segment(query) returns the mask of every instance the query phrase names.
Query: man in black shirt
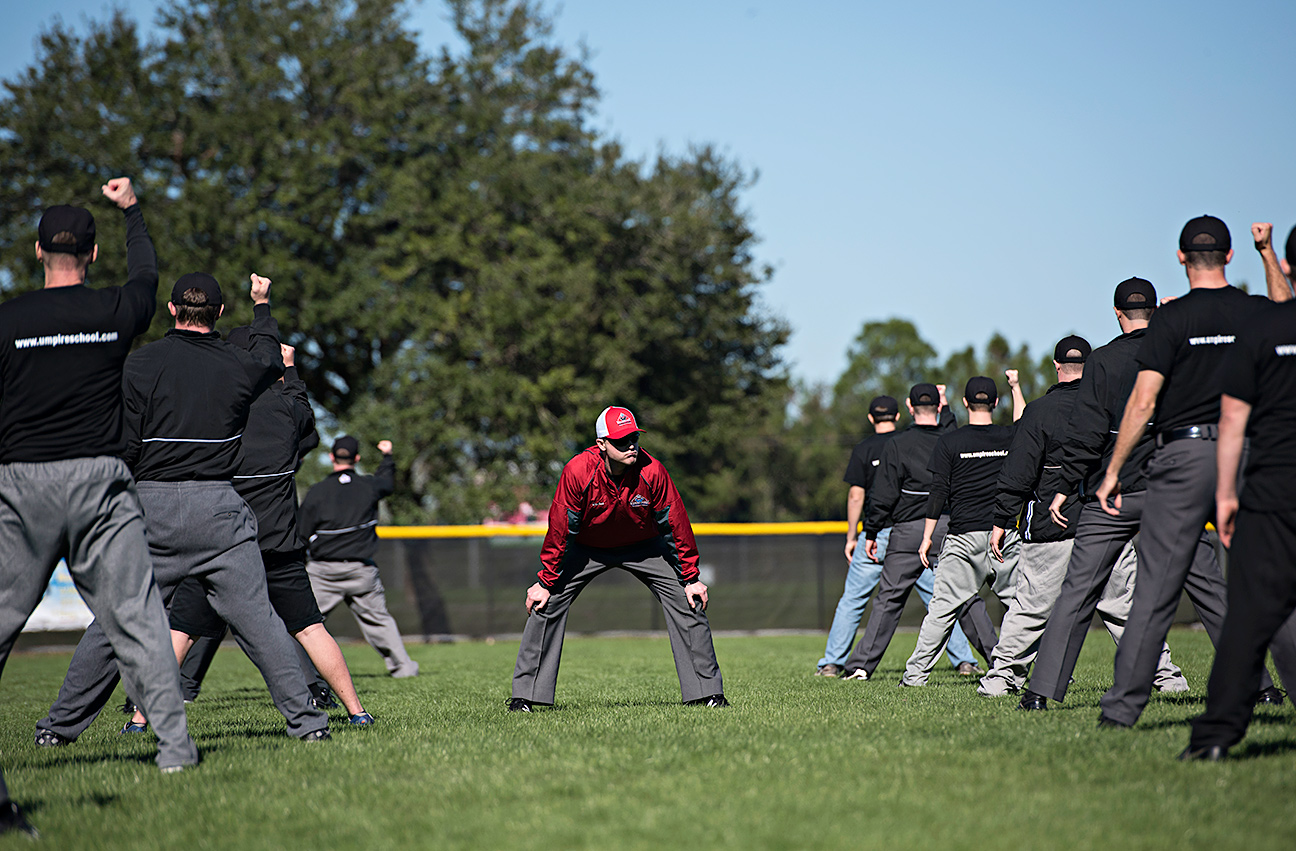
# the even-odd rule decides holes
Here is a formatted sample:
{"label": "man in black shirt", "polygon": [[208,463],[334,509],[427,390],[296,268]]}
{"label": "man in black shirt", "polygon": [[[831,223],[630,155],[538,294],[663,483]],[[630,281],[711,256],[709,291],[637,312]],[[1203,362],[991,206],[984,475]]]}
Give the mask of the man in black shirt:
{"label": "man in black shirt", "polygon": [[[0,304],[0,554],[0,671],[24,623],[40,601],[59,559],[65,559],[80,594],[95,615],[97,628],[121,659],[122,675],[159,720],[159,767],[175,771],[198,760],[188,731],[161,598],[153,580],[146,542],[144,518],[130,471],[120,457],[126,448],[120,387],[123,366],[133,339],[147,329],[155,310],[157,258],[129,178],[116,178],[102,188],[103,194],[123,211],[126,220],[128,281],[124,287],[85,287],[87,267],[97,258],[94,218],[85,208],[52,206],[41,219],[36,254],[44,269],[45,288]],[[0,773],[0,810],[10,827],[25,829],[25,820],[12,802]]]}
{"label": "man in black shirt", "polygon": [[[993,425],[993,411],[999,399],[994,380],[978,375],[967,382],[963,402],[969,413],[969,425],[939,437],[929,462],[931,485],[926,507],[923,539],[918,552],[925,565],[933,545],[934,534],[948,501],[948,530],[940,549],[940,563],[931,604],[920,629],[918,643],[907,663],[901,685],[924,686],[941,648],[946,644],[960,610],[977,596],[981,586],[986,583],[1006,606],[1012,598],[1021,539],[1014,528],[1005,533],[1001,549],[1002,563],[992,558],[989,549],[996,483],[1016,427]],[[993,653],[993,642],[985,649]]]}
{"label": "man in black shirt", "polygon": [[871,493],[883,447],[897,433],[898,403],[892,396],[875,396],[869,403],[867,417],[875,433],[856,444],[851,454],[843,480],[849,485],[847,505],[847,529],[845,551],[848,567],[843,594],[839,600],[828,636],[824,655],[817,664],[816,675],[837,678],[843,671],[843,665],[852,645],[869,598],[877,584],[890,532],[889,526],[878,534],[878,555],[870,559],[865,548],[858,546],[859,525],[866,502]]}
{"label": "man in black shirt", "polygon": [[334,443],[331,454],[334,473],[310,488],[302,503],[299,518],[300,533],[306,538],[309,554],[307,569],[319,607],[325,616],[342,601],[348,603],[367,641],[383,658],[390,675],[396,678],[416,677],[420,668],[406,651],[397,624],[387,609],[384,590],[374,558],[378,547],[376,528],[379,501],[394,491],[395,464],[389,439],[376,444],[383,458],[374,476],[359,475],[354,468],[360,457],[358,439],[346,434]]}
{"label": "man in black shirt", "polygon": [[[864,635],[844,665],[847,679],[869,680],[892,638],[911,590],[916,588],[925,607],[929,604],[934,581],[932,570],[923,564],[917,553],[923,530],[923,517],[930,480],[927,464],[938,436],[957,427],[946,402],[943,385],[923,383],[912,386],[906,403],[914,423],[884,446],[873,481],[875,486],[865,506],[865,553],[869,559],[883,562],[877,595]],[[964,629],[956,625],[946,649],[951,662],[961,674],[970,675],[977,670]],[[969,607],[961,617],[970,634],[993,638],[993,628],[983,603]],[[943,540],[945,518],[934,534]]]}
{"label": "man in black shirt", "polygon": [[[295,477],[303,452],[318,445],[314,416],[305,387],[294,365],[295,352],[292,346],[280,345],[285,371],[282,379],[260,393],[252,403],[242,439],[243,454],[232,484],[256,514],[259,544],[271,605],[308,657],[302,663],[308,682],[315,681],[317,670],[345,706],[352,725],[372,725],[373,717],[364,711],[343,656],[335,640],[326,629],[305,568],[305,546],[297,531],[297,502]],[[209,604],[201,584],[192,576],[181,583],[172,601],[170,616],[176,650],[189,648],[182,662],[182,677],[195,655],[194,694],[210,659],[210,653],[226,632],[226,624]],[[251,350],[251,329],[244,326],[233,329],[226,339],[235,346]],[[326,701],[316,694],[316,705]]]}
{"label": "man in black shirt", "polygon": [[[1149,435],[1136,448],[1122,469],[1124,496],[1119,516],[1108,516],[1092,498],[1110,454],[1137,371],[1135,358],[1158,299],[1152,283],[1137,277],[1121,282],[1115,289],[1113,310],[1123,334],[1090,353],[1062,439],[1057,485],[1048,512],[1057,527],[1074,531],[1074,541],[1064,580],[1046,624],[1029,683],[1018,708],[1025,710],[1046,710],[1048,698],[1063,701],[1095,610],[1118,645],[1122,638],[1132,599],[1137,559],[1133,543],[1143,513],[1145,480],[1141,470],[1153,447]],[[1186,692],[1188,684],[1164,647],[1158,662],[1155,686],[1163,692]],[[1199,536],[1195,557],[1208,565],[1215,557],[1204,532]],[[1081,506],[1077,517],[1066,510],[1076,496]],[[1209,608],[1201,612],[1207,622],[1216,616]]]}
{"label": "man in black shirt", "polygon": [[[310,742],[329,739],[327,715],[315,708],[284,624],[271,607],[257,543],[256,517],[230,484],[240,459],[241,441],[252,399],[282,375],[277,325],[269,313],[269,280],[253,274],[251,293],[254,304],[252,353],[226,343],[213,328],[224,307],[217,280],[204,273],[189,273],[175,282],[169,307],[176,325],[160,340],[140,348],[126,360],[122,385],[125,409],[126,459],[135,473],[148,527],[149,549],[157,582],[167,602],[187,575],[198,580],[216,612],[233,627],[244,650],[259,669],[291,735]],[[102,709],[115,683],[113,650],[91,628],[79,643],[58,698],[38,727],[38,739],[43,732],[74,739]],[[137,732],[142,726],[130,722],[122,732]]]}
{"label": "man in black shirt", "polygon": [[[1243,326],[1227,358],[1223,373],[1218,442],[1217,522],[1221,541],[1231,547],[1227,611],[1209,681],[1205,714],[1193,720],[1190,743],[1180,758],[1219,760],[1244,736],[1253,711],[1253,696],[1260,687],[1266,648],[1296,609],[1296,497],[1290,485],[1296,475],[1296,445],[1291,438],[1296,429],[1296,301],[1275,306]],[[1251,440],[1244,487],[1239,501],[1237,481],[1247,435]]]}
{"label": "man in black shirt", "polygon": [[[1139,372],[1126,406],[1113,452],[1095,497],[1109,516],[1121,514],[1121,469],[1141,441],[1155,413],[1156,447],[1147,466],[1147,496],[1141,524],[1138,574],[1129,624],[1117,650],[1113,685],[1101,700],[1101,726],[1128,727],[1136,722],[1148,700],[1158,659],[1185,586],[1194,601],[1203,601],[1223,613],[1226,588],[1217,565],[1212,570],[1194,558],[1205,523],[1213,516],[1216,479],[1215,443],[1220,407],[1219,366],[1241,327],[1272,304],[1263,297],[1248,295],[1228,284],[1224,267],[1232,259],[1231,238],[1225,223],[1215,217],[1203,216],[1189,221],[1181,231],[1178,256],[1189,278],[1190,292],[1160,308],[1152,317],[1137,357]],[[1275,645],[1275,660],[1281,672],[1296,664],[1296,643],[1281,634]],[[1213,641],[1218,638],[1220,622],[1203,621]],[[1290,299],[1292,293],[1270,290],[1274,301]]]}

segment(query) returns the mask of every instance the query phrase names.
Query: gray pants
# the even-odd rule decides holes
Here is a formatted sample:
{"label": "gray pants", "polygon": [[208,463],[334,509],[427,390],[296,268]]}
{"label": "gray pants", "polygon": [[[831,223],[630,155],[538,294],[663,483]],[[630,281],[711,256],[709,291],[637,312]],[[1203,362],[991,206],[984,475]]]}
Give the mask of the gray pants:
{"label": "gray pants", "polygon": [[396,622],[387,609],[384,590],[377,567],[370,562],[358,561],[321,561],[309,560],[306,568],[319,608],[325,616],[341,602],[345,602],[353,613],[367,642],[381,655],[390,674],[397,678],[418,676],[419,666],[407,653]]}
{"label": "gray pants", "polygon": [[[1141,528],[1147,492],[1123,494],[1118,516],[1108,515],[1096,502],[1085,505],[1079,517],[1071,558],[1057,601],[1047,621],[1028,686],[1029,690],[1058,701],[1063,701],[1097,606],[1107,597],[1107,589],[1118,581],[1129,547]],[[1203,530],[1189,534],[1195,574],[1219,573],[1213,550]],[[1138,578],[1125,581],[1126,594],[1116,599],[1129,601],[1123,612],[1127,624],[1137,587],[1142,584],[1145,567],[1141,558],[1136,561]],[[1207,600],[1196,610],[1209,631],[1222,624],[1221,612]],[[1160,686],[1169,682],[1162,677],[1166,664],[1163,635],[1154,676]],[[1114,606],[1103,617],[1119,616],[1123,613]],[[1117,639],[1118,645],[1125,639],[1123,635]]]}
{"label": "gray pants", "polygon": [[[1183,593],[1186,589],[1213,643],[1218,643],[1226,607],[1226,589],[1223,576],[1212,552],[1208,562],[1196,555],[1204,540],[1203,526],[1214,514],[1216,478],[1215,441],[1186,438],[1158,448],[1148,463],[1148,487],[1143,508],[1139,549],[1139,573],[1126,632],[1117,649],[1113,684],[1100,701],[1103,716],[1127,725],[1135,724],[1149,699],[1158,658]],[[1275,636],[1270,647],[1283,682],[1296,682],[1287,676],[1290,671],[1296,677],[1296,624],[1289,622]]]}
{"label": "gray pants", "polygon": [[574,544],[570,546],[564,567],[565,585],[553,593],[544,609],[529,616],[523,633],[512,682],[512,697],[543,705],[553,705],[568,612],[575,598],[596,577],[614,567],[628,571],[647,586],[659,600],[664,613],[683,701],[687,703],[723,693],[723,684],[713,646],[709,622],[703,611],[694,611],[687,601],[677,575],[658,551],[655,540],[648,546],[618,550],[615,555]]}
{"label": "gray pants", "polygon": [[948,640],[959,611],[978,594],[982,585],[988,585],[1005,606],[1010,605],[1015,589],[1015,575],[1021,548],[1021,538],[1015,529],[1008,529],[1000,546],[1005,560],[1001,563],[992,557],[989,547],[990,531],[978,531],[947,535],[942,546],[932,601],[920,628],[917,646],[909,659],[901,683],[908,686],[924,686],[939,655]]}
{"label": "gray pants", "polygon": [[[92,625],[110,654],[117,657],[128,688],[156,721],[154,728],[159,740],[158,766],[167,767],[197,763],[197,751],[189,735],[163,600],[153,578],[139,497],[127,466],[117,458],[99,457],[40,463],[15,463],[0,465],[0,597],[0,670],[25,622],[38,603],[60,558],[65,558],[78,591],[96,618]],[[116,685],[118,665],[110,664]]]}
{"label": "gray pants", "polygon": [[[1055,542],[1024,543],[1016,577],[1016,592],[1002,622],[991,671],[982,679],[977,691],[984,695],[998,696],[1017,691],[1025,685],[1031,664],[1036,658],[1048,619],[1060,595],[1073,550],[1073,539]],[[1132,602],[1137,558],[1132,541],[1122,551],[1097,603],[1097,610],[1114,641],[1119,644]],[[1180,670],[1172,663],[1167,645],[1159,660],[1156,681],[1158,689],[1187,690],[1187,684]]]}
{"label": "gray pants", "polygon": [[[849,672],[862,669],[871,677],[874,673],[893,637],[909,595],[924,567],[917,553],[926,521],[919,519],[895,524],[892,529],[878,587],[864,634],[843,667]],[[990,661],[997,638],[983,600],[977,595],[958,612],[957,621],[974,649]],[[941,517],[934,531],[929,559],[938,576],[939,553],[948,527],[948,517]]]}
{"label": "gray pants", "polygon": [[[291,735],[300,737],[328,727],[326,714],[314,708],[293,647],[282,621],[270,606],[257,540],[255,515],[228,482],[140,482],[137,488],[147,521],[150,554],[156,579],[168,599],[185,575],[195,576],[202,584],[214,609],[232,627],[235,637],[261,673]],[[37,726],[74,738],[85,729],[106,703],[115,684],[116,668],[113,651],[93,623],[78,645],[58,697],[50,712]],[[145,715],[156,730],[156,721],[144,706]]]}

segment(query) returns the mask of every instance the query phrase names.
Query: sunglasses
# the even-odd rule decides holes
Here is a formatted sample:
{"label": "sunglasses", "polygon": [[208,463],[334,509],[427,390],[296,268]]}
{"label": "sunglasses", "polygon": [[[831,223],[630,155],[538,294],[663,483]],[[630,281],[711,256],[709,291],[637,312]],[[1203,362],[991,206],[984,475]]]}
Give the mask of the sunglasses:
{"label": "sunglasses", "polygon": [[608,442],[619,451],[626,451],[630,448],[639,444],[639,433],[636,432],[617,439],[607,438]]}

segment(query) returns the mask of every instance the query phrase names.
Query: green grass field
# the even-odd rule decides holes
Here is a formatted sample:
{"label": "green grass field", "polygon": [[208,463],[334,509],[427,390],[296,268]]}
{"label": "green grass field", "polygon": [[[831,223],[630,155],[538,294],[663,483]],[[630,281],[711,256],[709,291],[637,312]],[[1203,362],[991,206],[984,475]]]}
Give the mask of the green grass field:
{"label": "green grass field", "polygon": [[[1260,712],[1245,743],[1223,764],[1184,764],[1173,759],[1187,741],[1187,719],[1200,712],[1211,650],[1203,632],[1174,631],[1171,647],[1194,687],[1189,696],[1155,697],[1133,731],[1096,730],[1097,700],[1111,675],[1112,646],[1104,633],[1091,633],[1066,706],[1028,715],[1013,711],[1015,699],[983,699],[943,661],[926,690],[894,686],[916,635],[899,634],[874,681],[859,684],[809,676],[824,644],[819,636],[720,637],[716,643],[733,708],[682,707],[665,638],[569,638],[557,708],[529,715],[504,711],[516,643],[411,646],[425,673],[416,680],[392,681],[367,645],[345,647],[365,704],[380,720],[371,730],[334,723],[334,741],[310,746],[287,738],[255,670],[237,650],[222,650],[189,717],[204,763],[194,771],[165,777],[154,768],[152,736],[119,736],[122,715],[107,711],[74,746],[44,750],[32,744],[33,726],[57,692],[67,654],[20,654],[10,660],[4,676],[0,756],[14,795],[43,833],[44,846],[61,849],[462,848],[951,848],[1291,848],[1296,819],[1296,743],[1290,706]],[[24,837],[5,836],[0,848],[30,847]]]}

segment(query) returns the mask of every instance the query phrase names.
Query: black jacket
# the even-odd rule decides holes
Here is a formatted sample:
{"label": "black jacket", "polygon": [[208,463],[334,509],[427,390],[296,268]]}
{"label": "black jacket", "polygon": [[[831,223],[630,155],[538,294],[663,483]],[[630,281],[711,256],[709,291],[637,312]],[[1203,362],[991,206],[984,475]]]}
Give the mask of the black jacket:
{"label": "black jacket", "polygon": [[928,466],[933,448],[941,435],[956,428],[958,424],[947,406],[941,410],[939,424],[935,426],[912,425],[895,435],[884,447],[865,510],[865,540],[874,540],[881,530],[895,524],[924,518],[930,488],[931,476]]}
{"label": "black jacket", "polygon": [[[1137,329],[1093,350],[1086,362],[1084,374],[1079,383],[1068,427],[1063,437],[1059,492],[1079,493],[1082,499],[1091,500],[1110,461],[1125,408],[1139,371],[1136,358],[1145,330]],[[1120,471],[1121,490],[1126,494],[1146,490],[1146,476],[1143,469],[1154,449],[1154,431],[1150,426]]]}
{"label": "black jacket", "polygon": [[240,465],[241,438],[253,399],[283,375],[277,324],[271,316],[268,304],[255,306],[251,352],[225,342],[217,332],[202,333],[173,329],[162,339],[136,350],[126,361],[123,379],[127,449],[123,456],[139,481],[231,480]]}
{"label": "black jacket", "polygon": [[353,468],[337,471],[310,488],[302,503],[298,519],[299,532],[306,540],[311,559],[319,561],[370,561],[378,549],[378,538],[376,533],[378,502],[394,491],[395,464],[392,455],[384,455],[375,476],[358,475]]}
{"label": "black jacket", "polygon": [[1020,528],[1026,542],[1054,542],[1072,539],[1082,503],[1075,494],[1069,496],[1062,510],[1070,522],[1065,529],[1052,522],[1048,508],[1059,489],[1063,448],[1061,440],[1071,414],[1079,385],[1078,380],[1052,385],[1044,396],[1026,405],[998,478],[995,505],[995,525],[1006,529],[1015,527],[1025,504],[1025,516]]}
{"label": "black jacket", "polygon": [[264,552],[289,552],[300,549],[305,545],[297,531],[297,501],[295,475],[304,454],[319,443],[314,416],[304,384],[295,367],[287,367],[283,383],[277,382],[257,396],[252,404],[242,439],[242,460],[232,481],[236,490],[252,508],[257,518],[259,547]]}

